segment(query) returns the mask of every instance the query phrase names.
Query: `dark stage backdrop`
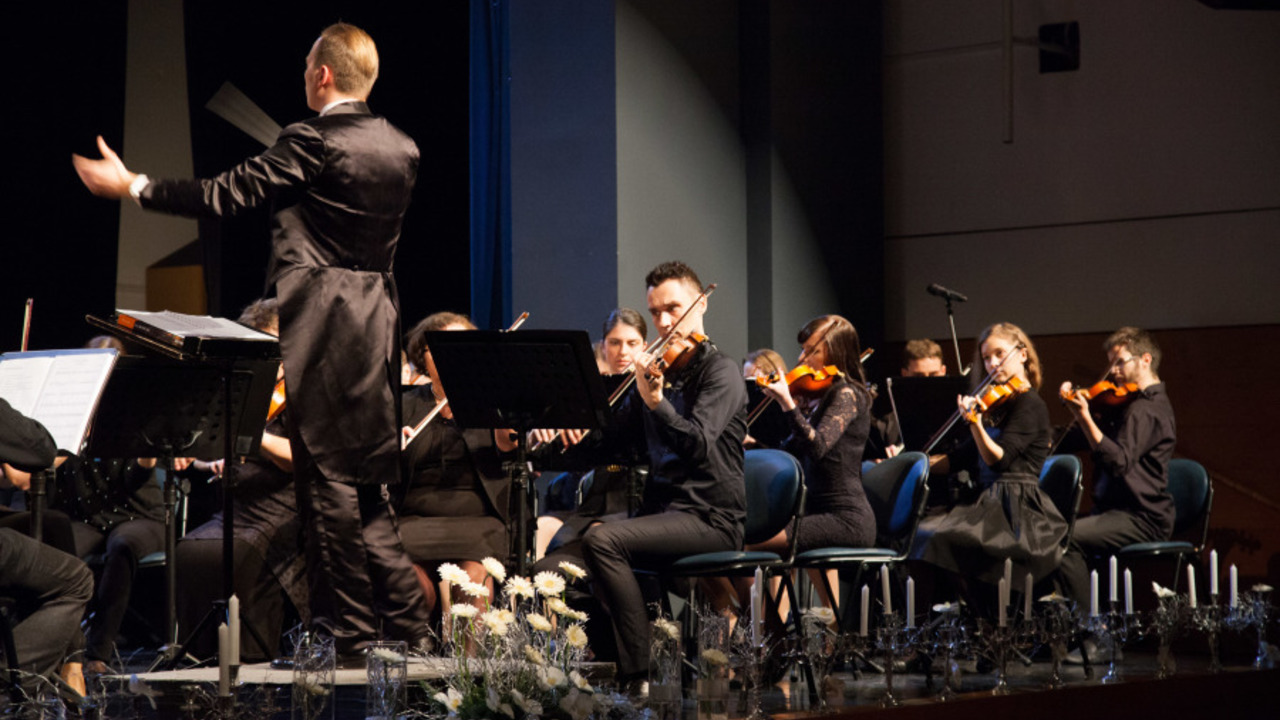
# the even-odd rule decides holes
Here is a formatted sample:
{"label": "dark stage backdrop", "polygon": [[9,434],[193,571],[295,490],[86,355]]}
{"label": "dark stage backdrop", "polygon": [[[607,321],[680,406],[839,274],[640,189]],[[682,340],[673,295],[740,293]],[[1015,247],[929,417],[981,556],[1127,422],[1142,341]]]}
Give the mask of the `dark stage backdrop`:
{"label": "dark stage backdrop", "polygon": [[[189,0],[185,5],[188,79],[195,174],[210,176],[261,150],[262,146],[203,107],[225,80],[234,84],[283,126],[308,116],[302,80],[306,54],[321,29],[332,21],[345,20],[366,29],[378,45],[381,64],[379,79],[369,101],[374,112],[385,116],[416,140],[423,155],[418,180],[397,255],[396,274],[401,296],[403,324],[407,327],[430,312],[443,309],[469,311],[468,165],[468,5],[464,2],[392,5],[324,1],[259,3],[243,0],[203,2]],[[222,271],[210,284],[211,313],[232,316],[262,292],[269,249],[266,210],[223,223],[203,222],[200,230],[211,267]]]}
{"label": "dark stage backdrop", "polygon": [[32,350],[78,346],[93,334],[82,318],[91,309],[111,309],[114,304],[119,205],[95,199],[84,190],[70,165],[71,152],[94,153],[94,136],[121,137],[123,117],[125,51],[125,0],[76,3],[55,1],[38,3],[20,3],[5,7],[6,21],[13,30],[9,38],[10,57],[18,61],[9,76],[2,125],[8,179],[0,196],[0,309],[0,352],[14,351],[20,347],[23,305],[27,296],[36,299],[31,338]]}

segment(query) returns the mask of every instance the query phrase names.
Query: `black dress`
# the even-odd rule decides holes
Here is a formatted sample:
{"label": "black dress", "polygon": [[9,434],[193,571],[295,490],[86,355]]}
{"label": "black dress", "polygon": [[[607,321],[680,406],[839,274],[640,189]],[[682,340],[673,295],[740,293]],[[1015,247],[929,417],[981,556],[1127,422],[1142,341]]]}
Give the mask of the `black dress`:
{"label": "black dress", "polygon": [[797,552],[827,547],[864,547],[873,545],[876,537],[876,521],[862,486],[861,475],[862,458],[870,427],[870,395],[862,384],[839,381],[831,385],[807,419],[798,407],[785,414],[791,426],[791,433],[782,446],[802,461],[807,492],[804,517],[800,523],[797,539]]}
{"label": "black dress", "polygon": [[[433,573],[438,562],[467,560],[478,561],[490,556],[505,562],[509,553],[509,540],[506,526],[510,500],[509,482],[489,429],[462,429],[452,420],[437,415],[404,451],[410,481],[396,504],[400,534],[406,551],[412,560]],[[406,425],[415,425],[436,405],[430,386],[416,386],[403,394]]]}
{"label": "black dress", "polygon": [[1003,451],[1003,457],[992,467],[983,462],[972,438],[948,455],[952,470],[977,465],[977,478],[984,489],[972,505],[962,505],[923,519],[911,556],[972,579],[995,584],[1003,574],[1004,559],[1012,558],[1015,582],[1029,571],[1038,582],[1059,565],[1067,523],[1049,497],[1040,490],[1038,476],[1049,450],[1050,430],[1047,407],[1035,391],[1015,395],[982,419],[989,424],[988,432]]}

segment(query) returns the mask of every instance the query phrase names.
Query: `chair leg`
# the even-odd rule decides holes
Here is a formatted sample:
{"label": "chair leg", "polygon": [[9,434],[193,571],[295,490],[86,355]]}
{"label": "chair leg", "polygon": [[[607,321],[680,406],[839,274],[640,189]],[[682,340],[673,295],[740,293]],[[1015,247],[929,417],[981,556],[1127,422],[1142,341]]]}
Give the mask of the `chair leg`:
{"label": "chair leg", "polygon": [[23,695],[19,683],[19,666],[13,634],[13,623],[8,606],[0,606],[0,644],[3,644],[6,663],[10,699],[15,705],[23,700]]}

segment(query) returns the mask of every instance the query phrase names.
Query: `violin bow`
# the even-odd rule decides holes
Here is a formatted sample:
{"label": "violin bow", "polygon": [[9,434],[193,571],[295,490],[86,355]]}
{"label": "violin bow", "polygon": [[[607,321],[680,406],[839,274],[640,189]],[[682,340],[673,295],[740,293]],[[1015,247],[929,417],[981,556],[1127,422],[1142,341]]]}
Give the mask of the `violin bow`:
{"label": "violin bow", "polygon": [[27,298],[25,305],[23,327],[20,349],[23,353],[27,351],[33,310],[33,298]]}

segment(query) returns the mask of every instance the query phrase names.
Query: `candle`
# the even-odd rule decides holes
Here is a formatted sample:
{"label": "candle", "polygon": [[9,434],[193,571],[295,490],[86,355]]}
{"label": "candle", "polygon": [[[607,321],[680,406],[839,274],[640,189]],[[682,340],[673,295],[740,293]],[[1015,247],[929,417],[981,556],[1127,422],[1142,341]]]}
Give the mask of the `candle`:
{"label": "candle", "polygon": [[1009,585],[1003,577],[998,580],[998,627],[1005,627],[1007,624],[1007,602],[1009,591]]}
{"label": "candle", "polygon": [[1133,604],[1133,596],[1132,573],[1127,567],[1124,572],[1125,602],[1125,615],[1133,615],[1134,611]]}
{"label": "candle", "polygon": [[868,631],[869,612],[870,600],[870,590],[868,584],[863,584],[861,591],[860,626],[860,636],[866,637]]}
{"label": "candle", "polygon": [[1115,555],[1110,557],[1109,566],[1109,601],[1114,604],[1118,599],[1118,561]]}
{"label": "candle", "polygon": [[1098,584],[1098,574],[1097,570],[1092,570],[1090,577],[1090,616],[1095,618],[1098,614],[1099,591]]}
{"label": "candle", "polygon": [[880,576],[882,588],[883,603],[884,613],[889,615],[892,611],[889,574],[888,566],[882,565],[881,567]]}
{"label": "candle", "polygon": [[1033,584],[1033,576],[1029,573],[1025,576],[1024,583],[1024,619],[1028,621],[1032,618],[1033,609],[1032,608]]}
{"label": "candle", "polygon": [[229,639],[228,635],[229,629],[226,623],[218,625],[217,636],[219,660],[219,696],[225,697],[230,695],[230,660],[228,652]]}
{"label": "candle", "polygon": [[1217,596],[1219,593],[1219,585],[1218,580],[1219,572],[1218,555],[1215,548],[1210,555],[1210,592],[1211,596]]}
{"label": "candle", "polygon": [[752,588],[751,603],[752,601],[751,614],[753,647],[759,647],[763,640],[763,626],[764,622],[763,609],[763,602],[764,582],[762,568],[756,567],[755,578]]}
{"label": "candle", "polygon": [[1230,593],[1229,606],[1234,609],[1238,603],[1238,575],[1236,565],[1232,564],[1229,569],[1229,587]]}
{"label": "candle", "polygon": [[1195,568],[1193,564],[1188,563],[1188,580],[1189,602],[1189,607],[1193,609],[1197,607],[1197,594],[1195,572]]}
{"label": "candle", "polygon": [[914,619],[915,609],[915,586],[913,578],[908,576],[906,583],[906,627],[911,628],[915,627]]}
{"label": "candle", "polygon": [[998,603],[1001,607],[1006,608],[1010,605],[1011,590],[1010,581],[1006,578],[1001,578],[998,582]]}
{"label": "candle", "polygon": [[233,593],[228,600],[228,652],[231,666],[240,666],[240,604],[237,596]]}

